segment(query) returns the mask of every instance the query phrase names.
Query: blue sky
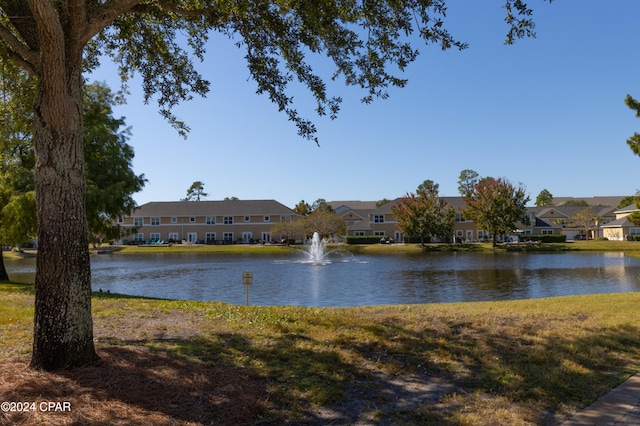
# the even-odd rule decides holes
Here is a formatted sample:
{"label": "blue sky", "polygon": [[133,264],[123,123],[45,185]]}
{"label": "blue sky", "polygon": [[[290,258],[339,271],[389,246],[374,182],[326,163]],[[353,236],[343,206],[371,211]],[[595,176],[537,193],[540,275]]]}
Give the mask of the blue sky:
{"label": "blue sky", "polygon": [[[640,132],[640,121],[623,102],[628,93],[640,99],[640,85],[637,25],[640,7],[638,0],[557,0],[552,3],[528,0],[535,13],[537,38],[520,40],[513,46],[504,46],[505,31],[503,1],[451,0],[445,24],[453,36],[469,43],[468,50],[443,52],[436,46],[417,45],[422,53],[403,75],[410,80],[406,88],[390,90],[390,98],[366,105],[359,102],[364,92],[333,82],[328,87],[344,100],[337,120],[315,117],[309,93],[293,88],[299,111],[316,122],[320,147],[297,136],[296,129],[266,96],[256,94],[241,51],[226,37],[212,36],[205,61],[197,67],[212,84],[207,99],[197,98],[178,107],[174,112],[192,128],[186,141],[158,115],[156,103],[142,104],[139,79],[130,83],[132,93],[126,105],[116,107],[115,116],[124,116],[133,133],[129,143],[135,148],[134,170],[149,178],[145,189],[133,197],[139,202],[181,200],[192,182],[202,180],[211,201],[235,196],[241,199],[275,199],[292,208],[299,200],[377,200],[402,196],[429,178],[440,185],[441,196],[458,196],[457,183],[461,169],[473,169],[483,176],[503,177],[525,186],[533,202],[543,188],[558,196],[633,195],[640,187],[640,157],[635,156],[624,141],[636,131]],[[106,63],[88,79],[106,81],[115,91],[120,83],[112,65]],[[332,68],[323,66],[328,81]]]}

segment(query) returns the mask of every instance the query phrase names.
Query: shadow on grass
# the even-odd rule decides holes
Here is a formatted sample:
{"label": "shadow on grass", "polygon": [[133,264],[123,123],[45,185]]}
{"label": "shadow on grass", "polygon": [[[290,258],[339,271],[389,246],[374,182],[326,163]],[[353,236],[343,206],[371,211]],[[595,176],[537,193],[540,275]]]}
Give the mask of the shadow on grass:
{"label": "shadow on grass", "polygon": [[[4,377],[11,389],[3,388],[2,397],[6,400],[73,400],[73,423],[88,424],[127,422],[169,424],[190,422],[198,424],[308,424],[312,425],[361,423],[370,424],[552,424],[567,415],[571,407],[584,407],[631,375],[640,358],[640,328],[628,325],[587,329],[571,338],[552,332],[554,323],[538,324],[534,320],[518,327],[519,333],[507,333],[517,319],[505,317],[481,323],[462,318],[415,318],[425,324],[403,326],[394,318],[351,324],[354,319],[332,317],[323,324],[321,318],[311,316],[294,320],[285,332],[265,331],[250,336],[241,332],[215,332],[186,339],[160,339],[122,340],[115,336],[104,339],[99,363],[67,372],[18,378]],[[314,326],[331,331],[316,337],[303,331]],[[480,422],[468,418],[475,413]]]}
{"label": "shadow on grass", "polygon": [[[629,326],[604,328],[583,338],[571,339],[553,336],[544,339],[536,338],[536,330],[532,327],[529,335],[501,335],[498,330],[462,322],[450,322],[445,330],[417,332],[389,322],[372,325],[364,332],[375,337],[369,343],[338,338],[331,341],[318,342],[301,332],[269,335],[267,343],[250,340],[240,334],[224,333],[158,345],[182,358],[196,360],[210,366],[236,368],[254,372],[266,381],[269,400],[273,405],[268,416],[262,418],[263,423],[298,422],[313,424],[368,422],[378,424],[461,424],[456,410],[468,410],[474,394],[483,393],[485,401],[504,400],[521,407],[527,418],[537,424],[549,423],[566,414],[567,407],[581,407],[587,405],[634,373],[630,363],[640,358],[640,328]],[[451,394],[468,395],[468,403],[460,403],[460,397],[445,403],[446,397]],[[509,417],[502,422],[497,418],[494,424],[507,424],[517,419]],[[477,409],[490,411],[494,408],[490,406]]]}
{"label": "shadow on grass", "polygon": [[[538,338],[535,324],[523,335],[501,334],[499,323],[495,327],[452,321],[435,331],[428,328],[420,333],[400,327],[390,321],[383,326],[374,326],[376,334],[385,336],[383,340],[353,347],[361,356],[396,374],[413,374],[426,379],[436,376],[453,385],[453,394],[460,394],[451,401],[467,400],[460,409],[473,412],[474,395],[482,394],[484,399],[503,399],[524,408],[533,424],[552,424],[567,415],[566,408],[586,406],[619,384],[640,369],[640,328],[627,325],[600,329],[581,338],[565,338],[558,334],[542,339]],[[398,410],[389,414],[398,422],[420,423],[420,419],[449,424],[459,424],[452,413],[456,408],[444,404],[439,407],[422,406],[415,410]],[[503,422],[492,418],[493,424],[508,424],[525,420],[508,418]],[[490,416],[493,409],[489,404],[479,415]]]}
{"label": "shadow on grass", "polygon": [[93,364],[71,370],[54,373],[37,372],[3,364],[2,377],[11,379],[11,388],[2,385],[0,393],[4,401],[39,401],[68,402],[70,410],[42,410],[38,404],[35,410],[0,413],[0,424],[76,424],[91,425],[114,424],[196,424],[241,425],[253,424],[266,413],[269,406],[265,383],[261,378],[242,368],[214,367],[185,359],[169,352],[160,352],[128,347],[107,347],[99,350],[100,360]]}

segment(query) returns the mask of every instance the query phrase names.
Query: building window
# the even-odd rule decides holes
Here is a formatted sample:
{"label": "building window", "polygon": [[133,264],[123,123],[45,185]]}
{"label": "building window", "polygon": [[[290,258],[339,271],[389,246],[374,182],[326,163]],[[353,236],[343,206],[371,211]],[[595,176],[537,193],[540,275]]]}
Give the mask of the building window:
{"label": "building window", "polygon": [[152,242],[156,242],[160,240],[160,233],[150,233],[150,239]]}
{"label": "building window", "polygon": [[139,217],[135,217],[137,218],[134,218],[134,226],[139,227],[143,226],[144,222],[143,218]]}
{"label": "building window", "polygon": [[178,233],[168,233],[168,239],[171,241],[178,241],[179,238]]}
{"label": "building window", "polygon": [[640,228],[630,228],[630,235],[640,235]]}
{"label": "building window", "polygon": [[374,215],[374,223],[384,223],[384,215]]}
{"label": "building window", "polygon": [[365,231],[354,231],[354,236],[365,236]]}
{"label": "building window", "polygon": [[216,217],[213,217],[210,216],[206,217],[206,224],[209,225],[215,225],[216,223]]}
{"label": "building window", "polygon": [[384,236],[387,234],[383,231],[374,231],[374,236]]}
{"label": "building window", "polygon": [[190,223],[196,223],[196,217],[190,217],[189,220]]}
{"label": "building window", "polygon": [[263,221],[266,222],[270,222],[270,216],[264,216]]}
{"label": "building window", "polygon": [[124,219],[121,217],[118,218],[118,223],[124,223]]}
{"label": "building window", "polygon": [[223,223],[226,225],[230,225],[233,224],[233,217],[229,216],[225,216],[223,219]]}
{"label": "building window", "polygon": [[160,225],[160,218],[158,217],[152,217],[150,221],[150,223],[152,226],[156,226]]}
{"label": "building window", "polygon": [[178,222],[177,219],[177,217],[171,217],[171,223],[174,224]]}
{"label": "building window", "polygon": [[231,232],[224,232],[223,235],[223,240],[226,241],[233,241],[233,233]]}
{"label": "building window", "polygon": [[137,233],[133,235],[133,240],[137,242],[145,241],[144,240],[144,234],[142,233]]}
{"label": "building window", "polygon": [[250,217],[248,216],[244,216],[244,222],[250,222]]}
{"label": "building window", "polygon": [[214,232],[207,232],[205,238],[207,243],[210,243],[215,242],[216,238],[216,233]]}
{"label": "building window", "polygon": [[281,223],[283,221],[290,221],[291,219],[291,215],[281,215],[280,218]]}
{"label": "building window", "polygon": [[549,235],[554,233],[553,230],[549,229],[542,229],[541,232],[542,235]]}

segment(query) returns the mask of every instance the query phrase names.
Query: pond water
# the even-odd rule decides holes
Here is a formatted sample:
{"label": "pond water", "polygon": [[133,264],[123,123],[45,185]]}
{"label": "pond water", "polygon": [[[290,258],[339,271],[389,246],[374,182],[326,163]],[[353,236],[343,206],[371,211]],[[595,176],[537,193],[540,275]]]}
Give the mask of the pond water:
{"label": "pond water", "polygon": [[[556,296],[640,291],[640,259],[628,257],[621,253],[427,253],[422,255],[328,256],[324,262],[310,262],[305,255],[241,254],[189,254],[99,255],[92,257],[93,289],[135,295],[174,299],[197,300],[215,300],[238,304],[246,304],[246,290],[242,282],[242,272],[253,271],[253,283],[249,288],[249,303],[253,305],[349,306],[395,304],[466,302],[552,297]],[[4,261],[13,281],[33,281],[35,260]]]}

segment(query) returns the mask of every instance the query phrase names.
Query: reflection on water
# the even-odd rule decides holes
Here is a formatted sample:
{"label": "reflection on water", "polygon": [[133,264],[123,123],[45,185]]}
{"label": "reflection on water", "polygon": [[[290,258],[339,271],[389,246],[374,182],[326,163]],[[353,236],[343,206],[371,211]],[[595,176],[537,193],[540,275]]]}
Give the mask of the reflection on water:
{"label": "reflection on water", "polygon": [[[243,271],[253,271],[253,283],[249,290],[251,304],[264,305],[340,306],[500,300],[548,297],[567,295],[640,291],[640,259],[627,257],[622,253],[432,253],[416,255],[352,256],[339,253],[323,263],[311,263],[296,255],[165,254],[153,255],[101,255],[92,257],[93,289],[120,293],[173,299],[216,300],[239,304],[245,304],[245,290],[241,280]],[[35,259],[9,260],[5,262],[11,278],[16,281],[33,281]]]}

